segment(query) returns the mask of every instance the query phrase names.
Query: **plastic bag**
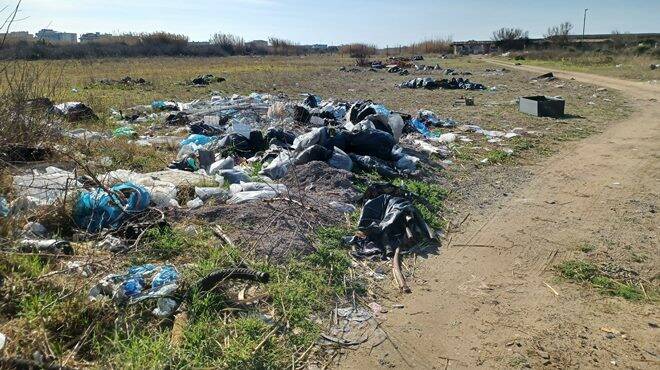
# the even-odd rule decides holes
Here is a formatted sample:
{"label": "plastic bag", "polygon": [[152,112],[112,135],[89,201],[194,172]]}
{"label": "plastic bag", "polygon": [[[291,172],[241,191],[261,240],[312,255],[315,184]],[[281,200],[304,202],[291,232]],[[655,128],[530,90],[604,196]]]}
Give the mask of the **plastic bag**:
{"label": "plastic bag", "polygon": [[343,169],[347,171],[352,171],[353,166],[353,162],[349,155],[347,154],[338,147],[334,147],[333,154],[332,152],[332,157],[328,160],[328,164],[332,167],[340,169]]}
{"label": "plastic bag", "polygon": [[354,237],[351,241],[357,245],[355,254],[361,257],[367,257],[377,255],[383,257],[392,256],[397,247],[406,248],[422,241],[434,238],[433,230],[427,225],[420,213],[410,200],[404,198],[388,195],[381,195],[368,201],[364,205],[359,219],[358,228],[364,237]]}
{"label": "plastic bag", "polygon": [[190,144],[202,145],[202,146],[207,144],[213,141],[213,137],[211,137],[199,134],[191,134],[188,138],[181,141],[180,145],[183,146]]}
{"label": "plastic bag", "polygon": [[[143,187],[128,182],[113,186],[111,189],[111,194],[100,188],[90,192],[83,192],[78,199],[74,209],[74,220],[77,226],[83,228],[89,232],[96,233],[103,229],[108,228],[116,229],[132,214],[144,211],[149,205],[151,200],[149,192]],[[122,197],[118,196],[121,192]]]}

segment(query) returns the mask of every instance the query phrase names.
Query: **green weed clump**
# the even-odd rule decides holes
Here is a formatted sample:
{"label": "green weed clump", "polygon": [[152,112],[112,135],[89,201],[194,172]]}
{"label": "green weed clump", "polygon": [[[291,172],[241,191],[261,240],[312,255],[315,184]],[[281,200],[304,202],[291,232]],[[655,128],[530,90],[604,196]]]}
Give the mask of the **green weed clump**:
{"label": "green weed clump", "polygon": [[444,201],[449,194],[447,190],[439,185],[416,180],[406,179],[398,179],[395,184],[403,187],[419,196],[419,200],[415,200],[414,204],[417,208],[429,226],[436,230],[441,230],[445,228],[446,222],[440,218],[440,212],[445,211]]}
{"label": "green weed clump", "polygon": [[620,282],[602,273],[598,266],[588,261],[574,260],[570,260],[564,262],[556,267],[561,276],[569,280],[580,283],[590,285],[597,288],[602,293],[608,295],[621,297],[628,300],[637,301],[645,298],[645,294],[641,289],[629,282]]}

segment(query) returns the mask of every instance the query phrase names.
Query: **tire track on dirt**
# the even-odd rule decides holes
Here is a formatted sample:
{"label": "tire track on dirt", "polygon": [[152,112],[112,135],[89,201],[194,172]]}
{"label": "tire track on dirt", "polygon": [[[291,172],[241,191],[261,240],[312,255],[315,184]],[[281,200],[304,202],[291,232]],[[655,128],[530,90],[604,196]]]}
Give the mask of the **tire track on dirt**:
{"label": "tire track on dirt", "polygon": [[[553,71],[558,78],[571,78],[621,91],[633,98],[635,111],[630,118],[612,125],[602,133],[583,140],[543,162],[528,184],[490,213],[487,218],[466,223],[461,233],[454,234],[451,244],[442,248],[440,254],[427,260],[417,275],[426,278],[426,284],[415,288],[413,294],[400,297],[405,309],[391,311],[382,326],[401,349],[401,355],[386,343],[368,353],[361,349],[351,354],[340,364],[342,368],[359,369],[394,366],[400,368],[506,368],[521,367],[513,355],[522,356],[530,365],[560,367],[608,367],[610,356],[633,368],[648,366],[649,362],[640,349],[652,343],[652,352],[658,353],[656,333],[647,324],[650,317],[659,317],[658,306],[606,300],[592,292],[562,284],[551,288],[553,274],[550,268],[567,256],[581,243],[607,228],[613,228],[633,244],[641,232],[630,225],[624,225],[613,210],[631,202],[642,188],[656,194],[660,191],[656,170],[660,145],[660,111],[657,100],[660,96],[660,88],[654,85],[580,73]],[[631,335],[626,341],[617,342],[601,338],[599,328],[606,325],[622,328]],[[497,65],[541,73],[551,71],[540,67],[519,66],[493,61]],[[620,309],[608,311],[605,305],[616,304]],[[494,248],[471,247],[469,245],[488,245]]]}

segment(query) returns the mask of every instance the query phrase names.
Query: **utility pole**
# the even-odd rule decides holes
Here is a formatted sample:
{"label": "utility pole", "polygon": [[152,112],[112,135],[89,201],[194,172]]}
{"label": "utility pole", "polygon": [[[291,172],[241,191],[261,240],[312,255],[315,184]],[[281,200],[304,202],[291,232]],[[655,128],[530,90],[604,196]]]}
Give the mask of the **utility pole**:
{"label": "utility pole", "polygon": [[588,8],[585,8],[584,11],[583,27],[582,42],[584,45],[585,35],[586,23],[586,19]]}

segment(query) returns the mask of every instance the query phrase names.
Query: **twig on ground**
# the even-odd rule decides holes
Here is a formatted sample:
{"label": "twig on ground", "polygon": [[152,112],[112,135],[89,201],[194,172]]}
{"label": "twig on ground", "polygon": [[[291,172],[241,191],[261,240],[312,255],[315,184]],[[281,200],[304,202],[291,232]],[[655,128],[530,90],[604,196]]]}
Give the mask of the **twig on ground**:
{"label": "twig on ground", "polygon": [[398,285],[401,291],[405,293],[411,293],[411,289],[407,284],[401,270],[400,251],[400,247],[397,247],[393,258],[392,263],[393,274]]}
{"label": "twig on ground", "polygon": [[226,233],[225,234],[223,230],[220,225],[215,225],[212,229],[213,233],[231,247],[236,249],[236,246]]}
{"label": "twig on ground", "polygon": [[467,248],[465,247],[484,248],[497,248],[497,247],[493,245],[477,244],[455,244],[452,246],[456,247],[460,247]]}
{"label": "twig on ground", "polygon": [[255,355],[258,351],[276,331],[277,331],[278,327],[276,324],[273,329],[262,339],[252,352],[253,355]]}
{"label": "twig on ground", "polygon": [[638,283],[644,295],[647,300],[650,300],[649,296],[648,296],[643,284],[642,283],[640,280]]}
{"label": "twig on ground", "polygon": [[542,282],[557,296],[559,296],[559,293],[552,287],[547,283],[546,282]]}

